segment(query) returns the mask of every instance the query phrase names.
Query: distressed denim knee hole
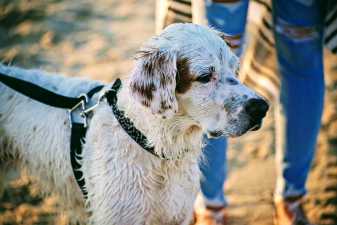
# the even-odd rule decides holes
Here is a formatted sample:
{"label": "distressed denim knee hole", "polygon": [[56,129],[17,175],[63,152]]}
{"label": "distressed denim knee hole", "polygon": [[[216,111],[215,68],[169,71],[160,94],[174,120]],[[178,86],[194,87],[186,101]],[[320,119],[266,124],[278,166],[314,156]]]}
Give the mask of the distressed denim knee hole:
{"label": "distressed denim knee hole", "polygon": [[319,38],[319,32],[317,27],[313,25],[314,26],[305,26],[293,25],[286,22],[280,19],[278,19],[275,26],[275,32],[280,35],[287,37],[293,41],[296,42],[306,41]]}

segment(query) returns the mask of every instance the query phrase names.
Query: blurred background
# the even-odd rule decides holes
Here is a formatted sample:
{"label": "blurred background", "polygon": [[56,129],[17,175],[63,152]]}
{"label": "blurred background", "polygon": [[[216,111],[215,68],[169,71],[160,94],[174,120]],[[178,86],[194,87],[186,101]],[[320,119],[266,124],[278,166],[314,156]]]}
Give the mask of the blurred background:
{"label": "blurred background", "polygon": [[[57,72],[72,76],[83,76],[108,82],[117,77],[127,76],[133,65],[132,56],[142,43],[155,33],[155,0],[73,0],[0,0],[0,62],[27,68],[39,68],[52,72]],[[229,211],[230,225],[272,225],[272,196],[274,188],[275,171],[274,154],[274,119],[272,109],[261,130],[237,139],[230,140],[228,155],[229,163],[229,178],[225,188],[230,202]],[[305,206],[312,221],[320,225],[337,225],[337,58],[327,50],[325,54],[325,63],[327,92],[323,119],[316,157],[309,179],[309,194],[305,201]],[[23,172],[8,169],[3,162],[0,166],[0,225],[58,224],[63,225],[68,224],[67,214],[62,209],[62,205],[58,204],[57,196],[52,195],[42,196],[35,180]],[[259,24],[254,16],[260,13],[259,8],[251,7],[248,29],[248,43],[243,64],[247,66],[254,57],[268,65],[268,69],[275,72],[275,59],[272,51],[267,54],[259,45],[261,37],[255,33]]]}

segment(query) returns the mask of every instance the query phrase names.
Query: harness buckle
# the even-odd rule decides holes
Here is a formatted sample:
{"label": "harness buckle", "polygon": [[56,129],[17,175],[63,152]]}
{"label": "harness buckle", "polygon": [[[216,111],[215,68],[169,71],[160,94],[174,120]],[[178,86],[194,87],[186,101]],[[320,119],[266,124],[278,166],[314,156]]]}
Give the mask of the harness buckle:
{"label": "harness buckle", "polygon": [[83,124],[84,128],[86,128],[88,124],[87,122],[87,118],[86,114],[82,113],[86,110],[86,106],[89,101],[89,99],[87,95],[83,93],[78,97],[81,98],[81,101],[80,101],[72,108],[68,110],[69,114],[69,119],[71,123],[71,125],[74,123],[78,123]]}
{"label": "harness buckle", "polygon": [[85,109],[86,110],[83,110],[81,114],[86,117],[100,104],[102,100],[105,96],[106,95],[106,91],[105,91],[100,94],[96,103],[90,107]]}

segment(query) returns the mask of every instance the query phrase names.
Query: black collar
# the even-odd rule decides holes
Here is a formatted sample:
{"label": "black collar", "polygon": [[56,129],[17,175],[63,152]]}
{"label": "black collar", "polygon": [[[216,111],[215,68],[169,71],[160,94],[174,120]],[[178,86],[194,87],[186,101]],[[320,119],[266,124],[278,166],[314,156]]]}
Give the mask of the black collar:
{"label": "black collar", "polygon": [[118,109],[117,104],[117,94],[120,89],[122,85],[121,79],[117,79],[109,90],[105,92],[105,98],[106,96],[108,102],[112,109],[112,111],[115,116],[115,117],[121,126],[128,135],[140,146],[145,150],[155,156],[159,158],[169,160],[163,155],[158,155],[155,151],[155,146],[151,145],[146,136],[139,130],[135,127],[133,122],[127,117],[125,116],[125,112],[122,110]]}
{"label": "black collar", "polygon": [[184,149],[183,154],[173,158],[170,158],[163,154],[159,155],[155,152],[155,146],[151,145],[146,136],[139,130],[135,127],[133,122],[127,117],[125,116],[125,112],[122,110],[118,109],[117,104],[117,94],[120,89],[122,85],[121,79],[117,79],[109,90],[104,93],[104,98],[105,96],[107,100],[112,109],[112,111],[115,116],[115,117],[121,126],[128,135],[140,146],[145,150],[155,156],[161,159],[166,160],[174,160],[179,159],[184,156],[185,153],[188,152],[188,149]]}

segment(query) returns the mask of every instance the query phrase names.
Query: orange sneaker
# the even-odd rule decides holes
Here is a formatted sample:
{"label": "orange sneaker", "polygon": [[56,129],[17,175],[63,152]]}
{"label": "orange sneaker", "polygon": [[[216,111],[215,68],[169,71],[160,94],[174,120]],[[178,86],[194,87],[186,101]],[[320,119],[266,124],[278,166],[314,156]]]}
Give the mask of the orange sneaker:
{"label": "orange sneaker", "polygon": [[300,199],[292,201],[280,200],[279,200],[274,203],[274,225],[314,225],[310,223],[309,222],[302,207],[302,201],[303,200]]}
{"label": "orange sneaker", "polygon": [[194,215],[194,225],[225,225],[227,224],[226,209],[225,207],[207,207],[205,208],[199,208],[195,210]]}

